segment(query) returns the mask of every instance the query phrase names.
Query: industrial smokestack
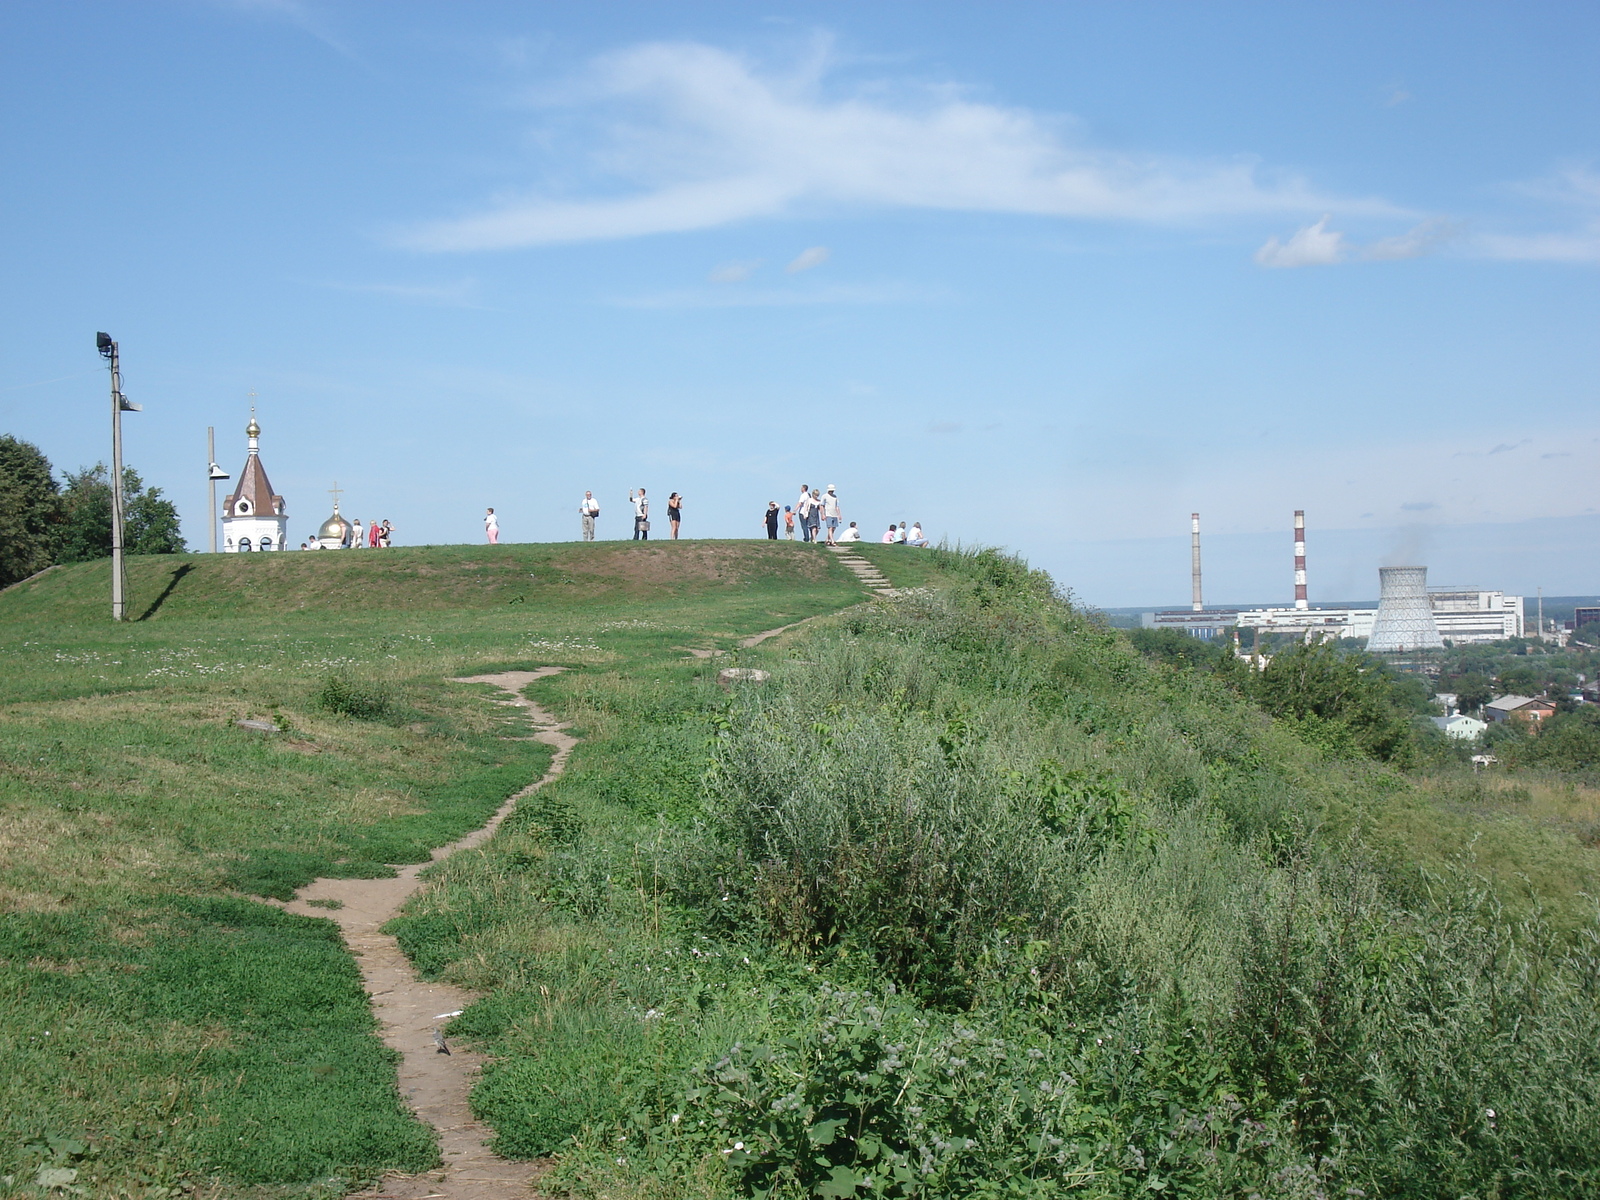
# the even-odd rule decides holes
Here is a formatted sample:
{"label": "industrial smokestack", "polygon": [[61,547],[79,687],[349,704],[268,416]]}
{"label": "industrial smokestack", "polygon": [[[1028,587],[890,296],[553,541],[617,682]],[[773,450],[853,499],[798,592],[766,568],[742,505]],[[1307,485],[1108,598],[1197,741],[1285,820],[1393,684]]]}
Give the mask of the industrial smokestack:
{"label": "industrial smokestack", "polygon": [[1393,652],[1443,648],[1443,643],[1434,619],[1426,585],[1427,567],[1382,567],[1380,571],[1380,601],[1367,649],[1373,652]]}
{"label": "industrial smokestack", "polygon": [[1192,577],[1192,609],[1196,612],[1203,611],[1201,556],[1200,527],[1199,513],[1191,513],[1192,529],[1192,550],[1191,555]]}
{"label": "industrial smokestack", "polygon": [[1308,602],[1306,578],[1305,544],[1304,529],[1304,510],[1296,510],[1294,514],[1294,563],[1295,607],[1298,611],[1308,609]]}

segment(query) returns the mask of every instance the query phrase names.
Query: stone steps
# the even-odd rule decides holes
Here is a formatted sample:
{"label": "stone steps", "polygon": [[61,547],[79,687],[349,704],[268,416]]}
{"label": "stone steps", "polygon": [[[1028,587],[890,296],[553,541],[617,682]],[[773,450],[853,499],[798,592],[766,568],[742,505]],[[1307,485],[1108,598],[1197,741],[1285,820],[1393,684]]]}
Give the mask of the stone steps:
{"label": "stone steps", "polygon": [[850,570],[862,584],[879,595],[892,596],[898,594],[888,580],[877,567],[842,544],[826,547],[838,556],[842,564]]}

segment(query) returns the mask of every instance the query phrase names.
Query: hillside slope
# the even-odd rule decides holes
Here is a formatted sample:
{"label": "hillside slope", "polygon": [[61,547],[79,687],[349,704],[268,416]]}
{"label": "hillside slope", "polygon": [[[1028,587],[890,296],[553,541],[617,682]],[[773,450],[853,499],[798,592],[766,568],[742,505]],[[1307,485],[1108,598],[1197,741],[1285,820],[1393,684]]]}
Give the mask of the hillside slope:
{"label": "hillside slope", "polygon": [[[74,1185],[93,1195],[213,1195],[330,1196],[389,1170],[421,1171],[438,1157],[431,1131],[417,1123],[397,1092],[392,1056],[377,1039],[357,970],[328,923],[285,915],[249,897],[287,894],[316,875],[381,876],[480,824],[504,799],[543,773],[550,753],[474,690],[446,680],[488,669],[652,661],[673,672],[715,670],[687,652],[735,648],[740,637],[859,603],[864,591],[825,551],[782,544],[674,542],[398,549],[348,553],[159,557],[130,562],[132,621],[108,621],[108,563],[61,568],[0,595],[0,1008],[0,1177],[32,1181],[40,1170],[78,1173]],[[244,718],[276,722],[281,734],[239,727]]]}
{"label": "hillside slope", "polygon": [[[823,550],[789,542],[681,541],[644,543],[613,542],[410,547],[378,551],[129,557],[128,562],[128,613],[131,621],[279,616],[302,611],[341,613],[454,611],[484,612],[518,601],[549,611],[599,600],[647,603],[654,597],[704,594],[713,598],[834,581],[846,585],[851,577]],[[109,560],[58,568],[0,593],[0,625],[39,617],[72,622],[101,620],[109,608]]]}

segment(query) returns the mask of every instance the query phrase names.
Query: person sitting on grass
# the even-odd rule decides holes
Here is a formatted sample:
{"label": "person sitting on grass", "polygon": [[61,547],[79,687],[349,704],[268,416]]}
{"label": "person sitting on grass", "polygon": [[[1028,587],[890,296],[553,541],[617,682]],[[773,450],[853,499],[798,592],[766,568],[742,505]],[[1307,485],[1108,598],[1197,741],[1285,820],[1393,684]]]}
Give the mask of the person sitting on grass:
{"label": "person sitting on grass", "polygon": [[923,532],[920,522],[913,523],[906,540],[906,544],[916,547],[926,547],[930,544]]}
{"label": "person sitting on grass", "polygon": [[838,534],[838,542],[858,542],[862,541],[859,529],[856,522],[852,521],[847,527]]}
{"label": "person sitting on grass", "polygon": [[898,539],[898,530],[895,524],[891,522],[886,532],[881,539],[882,544],[895,544]]}

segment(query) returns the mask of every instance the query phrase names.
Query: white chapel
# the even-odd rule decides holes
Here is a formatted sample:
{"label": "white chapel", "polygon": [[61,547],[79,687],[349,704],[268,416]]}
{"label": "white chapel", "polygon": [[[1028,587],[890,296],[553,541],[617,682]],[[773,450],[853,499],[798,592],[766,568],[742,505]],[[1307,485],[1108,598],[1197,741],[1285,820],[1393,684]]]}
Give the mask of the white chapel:
{"label": "white chapel", "polygon": [[224,503],[222,522],[224,537],[224,552],[278,551],[285,548],[288,516],[283,496],[274,493],[259,457],[260,428],[253,414],[246,431],[248,439],[248,459],[239,476],[237,487]]}

